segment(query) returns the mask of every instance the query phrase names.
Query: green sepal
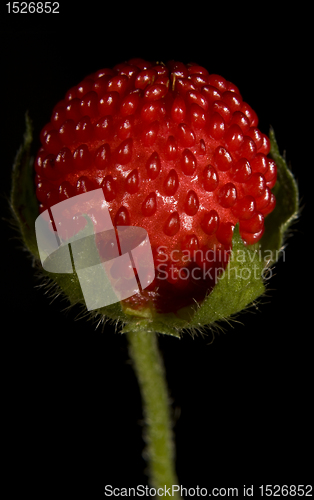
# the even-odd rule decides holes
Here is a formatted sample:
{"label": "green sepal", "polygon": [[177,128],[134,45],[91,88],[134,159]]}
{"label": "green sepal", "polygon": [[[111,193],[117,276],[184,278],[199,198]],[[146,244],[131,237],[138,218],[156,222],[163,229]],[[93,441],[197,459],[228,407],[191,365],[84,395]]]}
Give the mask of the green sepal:
{"label": "green sepal", "polygon": [[207,325],[227,318],[241,311],[251,304],[260,296],[264,293],[265,289],[263,281],[263,275],[265,271],[265,264],[258,252],[245,245],[240,235],[238,223],[234,230],[232,245],[232,249],[227,267],[219,279],[213,290],[204,301],[197,310],[193,318],[192,325],[194,326]]}
{"label": "green sepal", "polygon": [[128,317],[123,313],[120,302],[115,303],[108,306],[97,309],[91,311],[87,311],[80,283],[76,272],[74,270],[73,274],[60,273],[50,273],[41,268],[41,275],[48,278],[48,288],[51,288],[51,296],[58,295],[61,291],[61,294],[72,306],[80,304],[82,313],[81,316],[87,316],[96,318],[102,316],[115,322],[117,321],[124,322],[128,321]]}
{"label": "green sepal", "polygon": [[296,181],[284,157],[280,155],[278,145],[276,141],[274,130],[271,127],[269,135],[271,145],[270,154],[271,158],[276,162],[277,168],[277,181],[272,191],[276,198],[276,204],[275,208],[265,219],[265,232],[259,243],[261,249],[269,265],[273,265],[278,259],[285,243],[286,238],[289,234],[289,228],[297,218],[299,209],[299,193]]}
{"label": "green sepal", "polygon": [[13,165],[12,174],[12,180],[10,202],[11,208],[17,221],[23,241],[30,253],[39,258],[37,243],[35,232],[35,221],[39,214],[38,201],[36,197],[34,178],[34,161],[31,155],[32,131],[32,124],[27,112],[25,116],[26,126],[26,130],[24,136],[24,140],[18,151]]}
{"label": "green sepal", "polygon": [[[34,159],[31,154],[31,147],[33,139],[33,128],[28,112],[25,116],[26,129],[24,135],[23,142],[18,150],[13,164],[11,182],[10,205],[21,237],[25,246],[35,259],[35,266],[40,277],[44,278],[51,297],[62,295],[72,305],[81,304],[84,316],[86,314],[95,316],[100,315],[104,315],[114,320],[126,321],[128,317],[123,312],[120,303],[113,304],[97,310],[89,312],[86,310],[85,303],[78,277],[76,271],[72,274],[62,273],[53,273],[45,271],[41,265],[39,255],[35,230],[35,222],[39,214],[38,199],[37,201],[34,178]],[[56,269],[58,266],[56,261]]]}
{"label": "green sepal", "polygon": [[[55,273],[49,272],[44,269],[41,270],[42,275],[49,279],[49,284],[56,284],[63,293],[65,297],[70,301],[71,305],[75,305],[80,304],[82,307],[83,315],[96,316],[105,316],[113,320],[127,320],[127,316],[124,316],[120,302],[115,303],[92,311],[87,311],[83,294],[73,258],[71,257],[73,269],[73,273]],[[87,223],[75,236],[66,240],[66,245],[76,241],[80,241],[80,266],[84,268],[93,265],[101,264],[101,260],[98,252],[93,232],[94,226],[92,220],[85,214],[81,215],[86,219]],[[65,254],[59,251],[52,253],[45,261],[45,265],[52,258],[55,269],[64,268],[62,260]],[[105,272],[98,268],[98,273]]]}
{"label": "green sepal", "polygon": [[[180,337],[180,331],[185,330],[195,331],[202,330],[206,326],[228,318],[246,308],[265,292],[265,288],[263,280],[263,276],[266,270],[264,261],[261,257],[261,253],[245,245],[240,235],[238,225],[236,225],[233,236],[232,245],[229,262],[226,268],[219,278],[217,284],[208,296],[204,300],[201,304],[182,309],[176,314],[156,314],[150,317],[144,318],[134,317],[132,321],[145,322],[148,329],[161,333]],[[128,331],[127,324],[124,331]]]}

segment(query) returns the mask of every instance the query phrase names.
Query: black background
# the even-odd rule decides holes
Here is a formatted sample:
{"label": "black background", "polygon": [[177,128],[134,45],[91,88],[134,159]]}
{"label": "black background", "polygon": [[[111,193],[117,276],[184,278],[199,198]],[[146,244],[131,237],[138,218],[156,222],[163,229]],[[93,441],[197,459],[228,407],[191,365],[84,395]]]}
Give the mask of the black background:
{"label": "black background", "polygon": [[281,152],[286,149],[286,156],[298,181],[303,211],[285,250],[285,260],[277,264],[266,295],[255,312],[243,314],[212,341],[212,336],[192,338],[186,335],[182,339],[160,336],[160,347],[164,358],[176,422],[177,472],[183,487],[220,487],[269,484],[308,484],[311,480],[308,454],[313,441],[313,395],[311,286],[310,215],[313,201],[307,193],[313,184],[313,146],[310,122],[313,112],[312,47],[305,13],[296,13],[295,8],[275,13],[261,5],[254,10],[247,4],[229,6],[200,4],[183,7],[152,4],[110,4],[98,2],[61,2],[59,15],[8,14],[4,1],[1,7],[1,121],[2,311],[2,387],[6,420],[5,433],[7,462],[13,492],[20,488],[40,499],[44,493],[77,498],[102,498],[106,483],[119,488],[147,484],[142,455],[141,402],[136,380],[129,362],[126,339],[109,326],[103,330],[84,320],[76,320],[77,311],[63,311],[66,305],[57,299],[52,303],[37,285],[31,263],[20,248],[6,220],[10,216],[6,200],[9,193],[11,165],[24,134],[24,113],[28,110],[34,125],[34,155],[39,146],[39,132],[50,118],[51,110],[70,87],[78,83],[89,73],[133,57],[164,61],[171,59],[197,63],[235,83],[244,98],[259,115],[261,131],[268,133],[270,125],[274,128]]}

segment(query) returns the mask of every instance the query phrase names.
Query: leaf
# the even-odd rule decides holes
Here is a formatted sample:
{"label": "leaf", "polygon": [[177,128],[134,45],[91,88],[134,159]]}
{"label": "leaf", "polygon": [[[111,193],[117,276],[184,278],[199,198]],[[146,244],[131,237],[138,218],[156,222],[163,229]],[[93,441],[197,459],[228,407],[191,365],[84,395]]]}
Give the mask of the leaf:
{"label": "leaf", "polygon": [[30,252],[37,258],[39,257],[35,232],[35,220],[39,214],[38,203],[36,197],[34,180],[33,159],[30,152],[32,140],[32,124],[27,112],[25,117],[26,125],[26,130],[24,136],[24,141],[18,151],[13,165],[10,204],[18,223],[23,241]]}
{"label": "leaf", "polygon": [[265,292],[265,288],[263,282],[262,275],[264,268],[264,263],[259,253],[245,246],[239,232],[238,224],[236,225],[233,236],[231,256],[228,265],[213,290],[197,310],[191,322],[191,326],[198,326],[211,324],[219,320],[225,319],[245,308]]}

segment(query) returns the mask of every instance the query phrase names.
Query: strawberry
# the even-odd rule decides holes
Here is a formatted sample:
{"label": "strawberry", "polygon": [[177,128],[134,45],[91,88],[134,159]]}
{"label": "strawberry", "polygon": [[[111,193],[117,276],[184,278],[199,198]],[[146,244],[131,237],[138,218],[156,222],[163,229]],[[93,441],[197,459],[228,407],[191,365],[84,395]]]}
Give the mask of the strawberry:
{"label": "strawberry", "polygon": [[275,198],[271,190],[276,182],[277,166],[268,156],[271,141],[259,130],[257,115],[243,99],[237,87],[220,76],[212,74],[199,65],[171,61],[166,64],[149,62],[139,59],[133,59],[109,69],[102,69],[88,76],[79,84],[68,91],[64,99],[55,106],[50,121],[41,132],[41,146],[35,162],[36,176],[36,194],[41,212],[66,199],[101,187],[115,226],[131,225],[143,227],[148,232],[153,252],[155,267],[155,278],[151,285],[140,293],[124,300],[124,306],[135,309],[152,308],[160,312],[174,312],[185,306],[201,301],[214,286],[220,273],[226,266],[232,245],[233,230],[238,222],[241,237],[246,245],[253,245],[259,241],[264,231],[264,218],[275,208]]}

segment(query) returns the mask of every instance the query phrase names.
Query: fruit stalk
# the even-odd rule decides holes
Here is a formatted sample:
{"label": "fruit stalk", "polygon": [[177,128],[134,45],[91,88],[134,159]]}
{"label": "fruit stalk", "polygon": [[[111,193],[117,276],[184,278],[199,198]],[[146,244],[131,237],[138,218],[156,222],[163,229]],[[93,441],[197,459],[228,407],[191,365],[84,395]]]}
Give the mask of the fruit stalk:
{"label": "fruit stalk", "polygon": [[[168,391],[163,360],[159,351],[156,332],[150,330],[146,321],[135,323],[129,323],[127,335],[129,346],[129,352],[140,388],[142,398],[145,423],[144,438],[146,445],[145,454],[147,458],[149,480],[150,486],[156,489],[161,488],[169,488],[179,484],[175,471],[174,459],[175,451],[172,428]],[[179,500],[180,496],[173,496]]]}

